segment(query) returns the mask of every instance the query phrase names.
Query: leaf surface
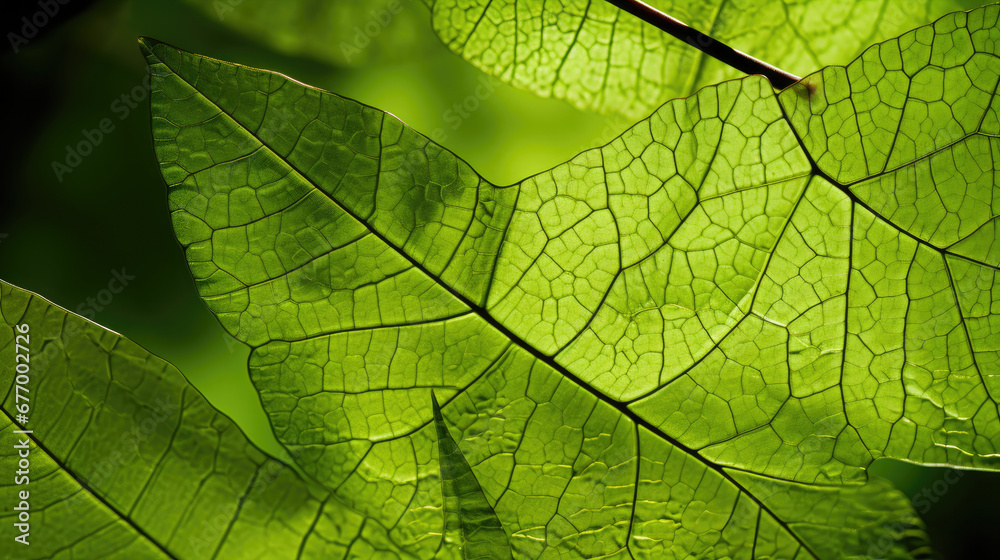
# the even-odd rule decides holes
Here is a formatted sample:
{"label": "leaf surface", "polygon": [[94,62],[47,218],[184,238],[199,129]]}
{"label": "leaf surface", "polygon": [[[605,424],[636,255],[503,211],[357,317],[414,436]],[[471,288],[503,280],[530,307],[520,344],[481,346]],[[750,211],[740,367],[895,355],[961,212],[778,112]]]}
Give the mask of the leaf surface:
{"label": "leaf surface", "polygon": [[[582,109],[621,114],[632,119],[646,116],[667,99],[689,95],[700,88],[743,75],[683,42],[601,0],[424,0],[432,10],[432,25],[446,46],[484,71],[542,96],[561,98]],[[982,2],[963,0],[936,0],[918,3],[899,0],[869,0],[739,1],[647,0],[649,4],[717,40],[799,76],[826,65],[847,63],[873,42],[885,40],[954,10],[979,7]],[[703,36],[693,41],[708,41]]]}
{"label": "leaf surface", "polygon": [[[370,557],[381,550],[388,557],[400,556],[378,525],[301,479],[293,470],[255,448],[229,419],[214,409],[175,368],[129,340],[16,287],[0,282],[0,361],[0,390],[4,395],[0,429],[0,465],[13,474],[26,444],[29,482],[15,485],[12,477],[0,484],[0,497],[7,505],[1,515],[5,551],[22,558],[180,559],[307,558]],[[28,492],[30,531],[27,546],[14,542],[17,511],[11,509]],[[26,354],[14,344],[28,347],[29,380],[20,391],[15,386],[15,353]],[[28,423],[16,422],[18,405],[29,404]],[[16,340],[15,326],[28,325],[27,339]]]}
{"label": "leaf surface", "polygon": [[[152,129],[177,232],[202,297],[231,334],[253,346],[249,370],[278,437],[305,470],[361,511],[397,528],[392,537],[427,556],[442,530],[432,393],[518,557],[679,556],[711,549],[711,557],[820,557],[908,557],[911,539],[897,539],[907,505],[875,482],[858,488],[874,458],[997,469],[1000,428],[991,367],[998,362],[996,200],[998,9],[993,6],[944,19],[872,48],[847,67],[829,67],[777,96],[760,76],[726,82],[665,105],[610,143],[509,187],[492,185],[458,158],[381,111],[275,74],[201,57],[148,40],[143,45],[154,76]],[[889,531],[889,550],[868,552]]]}

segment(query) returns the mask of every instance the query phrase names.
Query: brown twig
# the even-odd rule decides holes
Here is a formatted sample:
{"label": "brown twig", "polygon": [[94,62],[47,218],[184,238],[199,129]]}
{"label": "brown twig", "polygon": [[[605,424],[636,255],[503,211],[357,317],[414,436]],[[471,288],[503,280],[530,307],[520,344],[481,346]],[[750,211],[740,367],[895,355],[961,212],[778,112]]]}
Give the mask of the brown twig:
{"label": "brown twig", "polygon": [[730,66],[747,74],[759,74],[767,78],[774,88],[781,90],[799,81],[800,77],[796,76],[735,49],[699,31],[639,0],[605,0],[609,3],[633,15]]}

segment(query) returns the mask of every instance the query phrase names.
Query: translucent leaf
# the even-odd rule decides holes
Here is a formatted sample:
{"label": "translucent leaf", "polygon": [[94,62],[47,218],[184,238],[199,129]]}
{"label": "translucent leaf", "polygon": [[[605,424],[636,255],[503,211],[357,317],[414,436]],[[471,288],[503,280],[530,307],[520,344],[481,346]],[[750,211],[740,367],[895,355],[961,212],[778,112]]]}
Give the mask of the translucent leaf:
{"label": "translucent leaf", "polygon": [[848,67],[829,67],[778,95],[760,76],[723,83],[664,105],[605,146],[583,152],[568,163],[509,186],[494,186],[455,156],[381,111],[266,71],[220,62],[147,40],[143,46],[154,76],[153,131],[176,230],[203,299],[228,331],[253,347],[249,370],[277,435],[302,468],[354,507],[391,528],[398,545],[427,558],[445,549],[432,393],[441,399],[441,414],[519,557],[750,557],[908,557],[920,549],[906,500],[877,482],[862,486],[870,463],[878,457],[996,470],[1000,437],[994,370],[1000,356],[995,186],[998,7],[953,15],[868,50]]}

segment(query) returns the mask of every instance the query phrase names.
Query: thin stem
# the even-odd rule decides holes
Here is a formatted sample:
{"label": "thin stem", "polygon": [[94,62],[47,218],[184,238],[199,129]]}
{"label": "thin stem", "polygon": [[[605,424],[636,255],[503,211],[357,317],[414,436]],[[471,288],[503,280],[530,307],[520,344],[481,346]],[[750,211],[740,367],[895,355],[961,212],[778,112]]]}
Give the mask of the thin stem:
{"label": "thin stem", "polygon": [[747,74],[759,74],[767,78],[774,88],[781,90],[799,81],[801,78],[741,52],[699,31],[639,0],[604,0],[609,3],[633,15],[726,64]]}

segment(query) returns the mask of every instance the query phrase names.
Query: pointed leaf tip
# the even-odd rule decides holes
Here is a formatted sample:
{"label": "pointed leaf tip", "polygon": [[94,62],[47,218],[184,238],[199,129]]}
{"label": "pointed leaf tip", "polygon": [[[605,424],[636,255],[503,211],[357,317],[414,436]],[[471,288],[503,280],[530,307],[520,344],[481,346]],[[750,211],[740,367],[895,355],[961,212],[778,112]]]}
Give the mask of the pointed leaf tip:
{"label": "pointed leaf tip", "polygon": [[457,533],[461,543],[464,558],[468,560],[485,558],[496,559],[511,559],[512,555],[507,536],[497,515],[487,499],[477,478],[464,454],[445,423],[436,397],[432,392],[431,397],[434,419],[438,436],[438,444],[445,526],[445,530]]}
{"label": "pointed leaf tip", "polygon": [[441,417],[440,407],[435,394],[431,390],[431,396],[433,415],[435,421],[442,421],[442,415]]}
{"label": "pointed leaf tip", "polygon": [[153,39],[143,36],[139,36],[137,40],[138,42],[139,48],[144,57],[148,57],[152,56],[152,48],[160,42]]}

